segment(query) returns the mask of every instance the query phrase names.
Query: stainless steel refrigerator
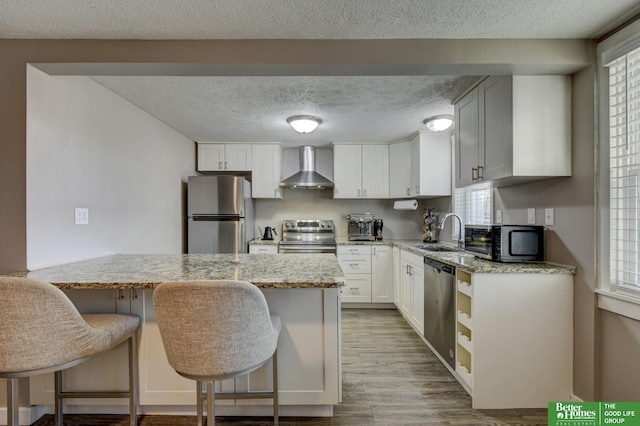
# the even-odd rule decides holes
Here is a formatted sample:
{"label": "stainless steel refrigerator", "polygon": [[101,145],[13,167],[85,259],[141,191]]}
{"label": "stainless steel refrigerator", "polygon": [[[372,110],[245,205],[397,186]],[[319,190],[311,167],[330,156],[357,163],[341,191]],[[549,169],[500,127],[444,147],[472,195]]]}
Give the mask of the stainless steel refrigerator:
{"label": "stainless steel refrigerator", "polygon": [[254,236],[254,216],[253,201],[251,197],[251,184],[244,177],[230,176],[215,176],[204,175],[188,177],[187,198],[188,244],[188,253],[246,253],[248,249],[248,243]]}

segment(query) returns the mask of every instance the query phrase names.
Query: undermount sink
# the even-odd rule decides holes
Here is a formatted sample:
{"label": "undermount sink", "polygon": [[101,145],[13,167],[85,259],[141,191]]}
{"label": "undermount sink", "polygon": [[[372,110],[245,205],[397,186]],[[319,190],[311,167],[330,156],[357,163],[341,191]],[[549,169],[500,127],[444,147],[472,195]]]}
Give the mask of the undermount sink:
{"label": "undermount sink", "polygon": [[423,250],[435,252],[454,252],[459,251],[455,248],[452,248],[440,246],[419,245],[416,245],[415,247]]}

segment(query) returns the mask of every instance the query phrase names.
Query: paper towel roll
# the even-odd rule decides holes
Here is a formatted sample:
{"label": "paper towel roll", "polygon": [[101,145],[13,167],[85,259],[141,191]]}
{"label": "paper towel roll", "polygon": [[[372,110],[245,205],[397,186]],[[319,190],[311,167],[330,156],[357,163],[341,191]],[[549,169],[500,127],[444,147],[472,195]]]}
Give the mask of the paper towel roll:
{"label": "paper towel roll", "polygon": [[418,206],[418,202],[414,199],[415,200],[409,200],[395,201],[394,206],[393,208],[397,210],[416,210]]}

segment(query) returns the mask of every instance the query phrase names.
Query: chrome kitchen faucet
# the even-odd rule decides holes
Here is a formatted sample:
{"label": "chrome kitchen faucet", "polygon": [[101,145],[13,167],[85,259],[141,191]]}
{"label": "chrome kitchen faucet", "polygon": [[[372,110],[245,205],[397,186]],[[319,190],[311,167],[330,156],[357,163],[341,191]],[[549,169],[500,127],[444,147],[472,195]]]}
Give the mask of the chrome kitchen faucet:
{"label": "chrome kitchen faucet", "polygon": [[459,231],[458,247],[462,249],[464,249],[464,242],[465,244],[464,235],[464,229],[461,217],[455,213],[446,213],[440,221],[437,227],[437,228],[441,230],[444,229],[444,225],[447,218],[451,216],[453,216],[457,218],[459,222],[460,232]]}

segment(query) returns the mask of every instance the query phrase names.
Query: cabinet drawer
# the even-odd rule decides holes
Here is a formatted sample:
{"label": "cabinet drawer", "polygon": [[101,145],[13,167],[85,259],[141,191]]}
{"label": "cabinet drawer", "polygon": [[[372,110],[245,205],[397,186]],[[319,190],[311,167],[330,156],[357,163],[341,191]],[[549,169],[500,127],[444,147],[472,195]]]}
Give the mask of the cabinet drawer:
{"label": "cabinet drawer", "polygon": [[371,255],[343,255],[345,256],[338,255],[338,261],[342,269],[345,274],[371,274]]}
{"label": "cabinet drawer", "polygon": [[342,255],[371,255],[372,251],[371,245],[337,245],[337,254],[339,258],[341,254]]}
{"label": "cabinet drawer", "polygon": [[249,253],[252,254],[277,254],[278,252],[278,246],[276,245],[261,245],[251,244],[253,245],[249,245]]}
{"label": "cabinet drawer", "polygon": [[341,302],[358,303],[371,303],[371,275],[355,274],[345,274],[346,281],[346,285],[341,288]]}

